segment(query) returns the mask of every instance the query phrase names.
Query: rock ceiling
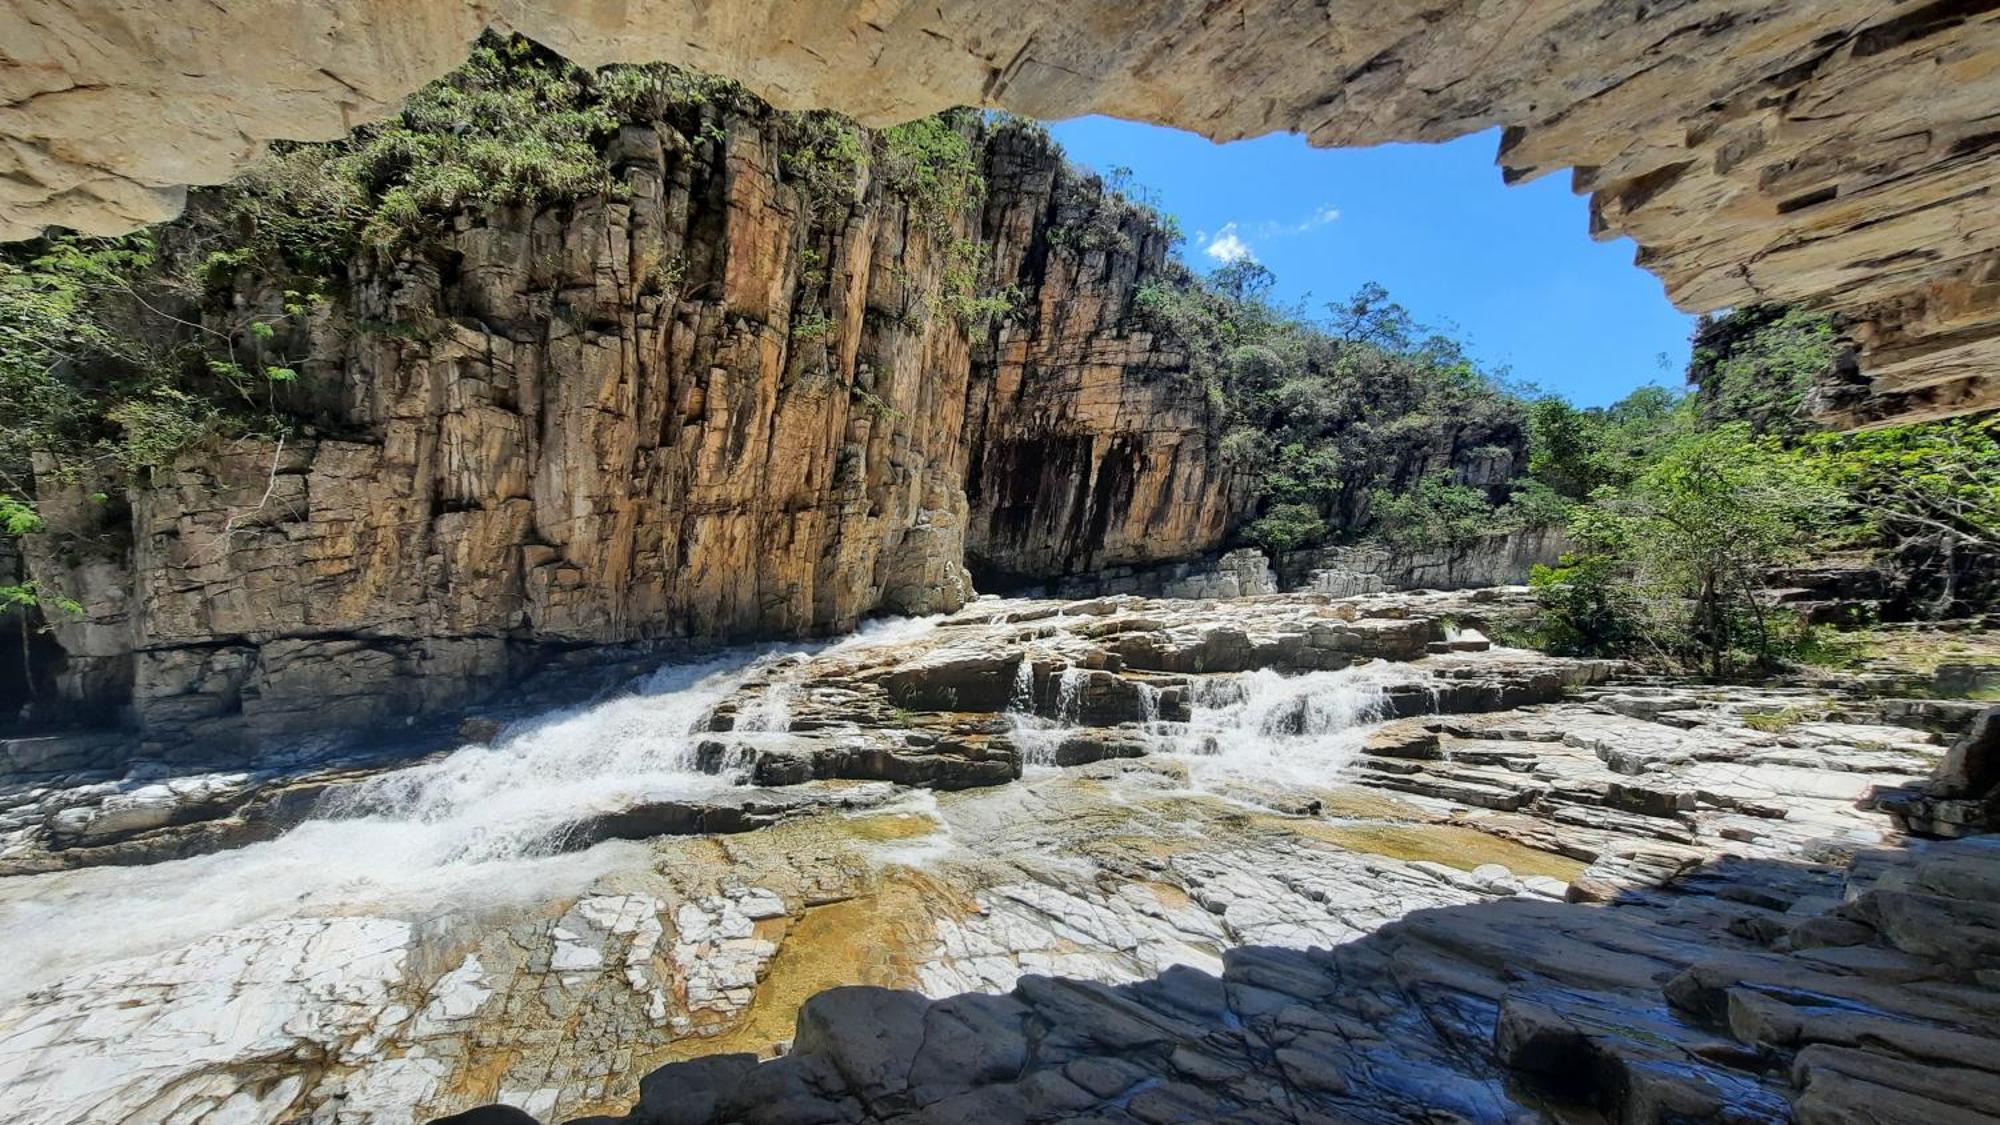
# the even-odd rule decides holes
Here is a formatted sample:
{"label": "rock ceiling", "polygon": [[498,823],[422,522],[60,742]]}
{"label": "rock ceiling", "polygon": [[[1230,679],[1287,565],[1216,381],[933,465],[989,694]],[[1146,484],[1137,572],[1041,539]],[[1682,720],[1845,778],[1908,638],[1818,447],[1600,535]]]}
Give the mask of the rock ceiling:
{"label": "rock ceiling", "polygon": [[1577,190],[1591,192],[1593,235],[1631,237],[1679,306],[1707,310],[1763,299],[1809,302],[1847,314],[1860,363],[1824,391],[1824,415],[1847,426],[2000,407],[2000,0],[1373,0],[926,0],[542,0],[214,0],[200,5],[112,3],[108,0],[6,0],[0,22],[0,239],[26,239],[48,224],[107,234],[177,214],[185,186],[226,180],[272,139],[329,139],[392,112],[406,93],[454,65],[485,26],[517,30],[584,64],[663,60],[731,75],[781,106],[831,106],[878,124],[961,104],[996,106],[1045,119],[1097,112],[1185,128],[1222,140],[1293,129],[1326,146],[1443,139],[1502,125],[1500,162],[1509,181],[1572,168]]}

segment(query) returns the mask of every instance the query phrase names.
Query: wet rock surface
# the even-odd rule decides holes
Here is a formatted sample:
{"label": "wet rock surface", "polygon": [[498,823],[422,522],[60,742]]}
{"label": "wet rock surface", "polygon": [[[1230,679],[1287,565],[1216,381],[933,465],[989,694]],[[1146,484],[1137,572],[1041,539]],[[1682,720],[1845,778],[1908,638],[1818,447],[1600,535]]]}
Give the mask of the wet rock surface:
{"label": "wet rock surface", "polygon": [[[2000,1051],[2000,852],[1987,839],[1911,840],[1877,802],[1926,787],[1958,736],[1884,720],[1896,707],[1815,687],[1680,686],[1506,648],[1429,652],[1450,625],[1499,635],[1514,592],[1334,598],[1290,594],[1228,601],[994,602],[813,651],[768,650],[656,676],[586,708],[470,731],[489,743],[393,769],[380,762],[299,763],[285,776],[107,778],[15,798],[8,863],[91,865],[0,880],[0,1106],[10,1120],[421,1122],[502,1102],[541,1122],[1014,1121],[1991,1120]],[[271,839],[148,866],[107,867],[113,847],[164,860],[206,825],[243,820],[246,795],[338,786]]]}

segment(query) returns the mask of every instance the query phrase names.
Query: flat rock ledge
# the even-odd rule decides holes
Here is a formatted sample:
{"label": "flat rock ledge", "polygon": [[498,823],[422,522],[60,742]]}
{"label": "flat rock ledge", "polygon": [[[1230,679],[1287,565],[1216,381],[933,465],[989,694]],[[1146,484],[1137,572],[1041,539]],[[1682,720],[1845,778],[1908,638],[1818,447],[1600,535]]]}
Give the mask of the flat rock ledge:
{"label": "flat rock ledge", "polygon": [[[913,992],[850,986],[815,995],[801,1010],[790,1054],[767,1063],[738,1053],[670,1065],[647,1074],[629,1114],[575,1119],[571,1125],[1022,1122],[1542,1121],[1592,1113],[1621,1122],[1985,1122],[2000,1108],[2000,838],[1853,853],[1844,863],[1713,862],[1609,907],[1522,897],[1421,911],[1334,949],[1237,948],[1224,953],[1220,975],[1182,966],[1122,987],[1030,974],[1007,993],[931,1000]],[[475,1110],[438,1123],[532,1121],[519,1111]]]}
{"label": "flat rock ledge", "polygon": [[[333,912],[165,937],[156,950],[41,977],[0,1018],[0,1115],[30,1123],[139,1118],[295,1121],[324,1125],[547,1123],[1166,1121],[1963,1122],[2000,1120],[2000,844],[1969,833],[1993,783],[1994,710],[1926,707],[1810,681],[1753,688],[1671,683],[1511,649],[1432,652],[1449,625],[1502,636],[1523,592],[984,603],[889,642],[758,658],[657,734],[688,760],[695,798],[644,797],[552,824],[547,848],[573,879],[448,908],[360,899]],[[140,862],[254,822],[244,808],[323,807],[394,763],[311,759],[231,774],[39,779],[9,797],[6,862],[63,866]],[[39,911],[65,901],[107,929],[157,882],[205,900],[234,893],[240,872],[219,855],[171,872],[74,871],[0,882],[0,893]],[[470,723],[463,737],[504,747],[505,725]]]}
{"label": "flat rock ledge", "polygon": [[[695,752],[695,766],[718,776],[718,794],[605,812],[564,828],[558,846],[584,846],[602,839],[749,831],[821,808],[824,801],[783,791],[815,781],[880,782],[949,792],[1018,781],[1030,751],[1020,744],[1015,719],[1025,715],[1077,725],[1049,765],[1144,755],[1155,747],[1143,727],[1188,718],[1191,692],[1203,680],[1262,668],[1285,673],[1337,670],[1379,660],[1398,667],[1382,697],[1384,716],[1483,712],[1556,701],[1569,688],[1605,680],[1614,665],[1512,651],[1427,653],[1449,621],[1495,612],[1496,603],[1458,595],[1394,595],[1340,600],[1308,593],[1229,601],[1186,601],[1114,597],[1082,602],[1009,602],[1005,612],[970,608],[921,642],[844,657],[802,655],[774,662],[713,709]],[[317,756],[307,752],[245,768],[200,773],[144,761],[123,774],[62,770],[58,757],[40,756],[41,769],[0,780],[0,876],[186,858],[273,839],[383,770],[411,763],[378,755]],[[474,716],[443,746],[493,741],[506,729],[499,721]],[[727,791],[725,774],[758,791]]]}

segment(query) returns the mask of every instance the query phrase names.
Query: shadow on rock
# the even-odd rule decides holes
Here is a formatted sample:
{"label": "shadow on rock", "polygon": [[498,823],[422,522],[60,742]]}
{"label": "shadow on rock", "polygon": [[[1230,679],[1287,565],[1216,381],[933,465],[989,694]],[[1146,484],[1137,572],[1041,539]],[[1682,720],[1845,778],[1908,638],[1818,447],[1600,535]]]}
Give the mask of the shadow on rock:
{"label": "shadow on rock", "polygon": [[805,1003],[789,1055],[761,1064],[749,1055],[720,1055],[662,1067],[643,1078],[639,1103],[625,1116],[576,1119],[594,1125],[802,1125],[839,1122],[1484,1122],[1613,1120],[1623,1122],[1989,1122],[2000,1118],[2000,837],[1829,855],[1823,864],[1724,859],[1600,906],[1519,898],[1419,912],[1332,951],[1245,947],[1226,952],[1221,978],[1184,966],[1126,986],[1025,975],[1010,994],[929,998],[870,986],[830,989]]}

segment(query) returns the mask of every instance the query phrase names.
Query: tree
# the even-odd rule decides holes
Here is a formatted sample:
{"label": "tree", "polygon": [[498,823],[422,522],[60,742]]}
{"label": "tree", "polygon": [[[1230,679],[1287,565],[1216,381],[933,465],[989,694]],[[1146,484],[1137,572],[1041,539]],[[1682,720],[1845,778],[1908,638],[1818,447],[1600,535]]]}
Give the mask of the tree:
{"label": "tree", "polygon": [[1375,518],[1383,541],[1400,549],[1411,552],[1455,549],[1482,537],[1494,528],[1494,510],[1481,490],[1454,483],[1447,478],[1427,477],[1414,488],[1401,491],[1377,489],[1374,499]]}
{"label": "tree", "polygon": [[1230,262],[1214,270],[1210,276],[1211,283],[1221,292],[1238,302],[1262,302],[1268,300],[1276,281],[1275,274],[1268,268],[1251,258],[1244,257]]}
{"label": "tree", "polygon": [[1828,315],[1779,304],[1757,304],[1701,318],[1693,336],[1688,381],[1700,387],[1699,400],[1705,417],[1717,423],[1744,421],[1757,433],[1800,434],[1814,430],[1813,424],[1800,416],[1807,391],[1835,364],[1837,335]]}
{"label": "tree", "polygon": [[1892,558],[1911,586],[1911,598],[1927,600],[1930,616],[1987,608],[1996,589],[1977,589],[1981,577],[1991,580],[2000,554],[2000,418],[1960,419],[1847,434],[1820,433],[1804,439],[1795,450],[1801,471],[1842,490],[1854,517],[1836,529],[1835,546],[1873,548]]}
{"label": "tree", "polygon": [[[1572,526],[1584,549],[1565,562],[1566,575],[1544,572],[1537,582],[1558,626],[1580,637],[1629,643],[1635,636],[1656,649],[1702,661],[1716,678],[1730,672],[1739,651],[1748,648],[1761,664],[1771,664],[1779,647],[1770,613],[1762,596],[1767,571],[1799,553],[1815,528],[1843,505],[1841,497],[1774,442],[1754,436],[1746,423],[1710,428],[1684,410],[1677,431],[1625,491],[1601,488]],[[1619,624],[1608,618],[1619,612],[1639,620]]]}
{"label": "tree", "polygon": [[1367,282],[1344,303],[1331,303],[1327,306],[1332,319],[1332,330],[1343,341],[1352,344],[1365,344],[1388,350],[1407,348],[1417,329],[1408,311],[1390,298],[1387,289],[1376,282]]}

